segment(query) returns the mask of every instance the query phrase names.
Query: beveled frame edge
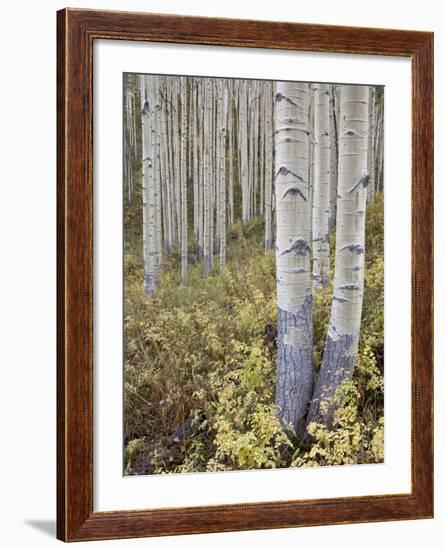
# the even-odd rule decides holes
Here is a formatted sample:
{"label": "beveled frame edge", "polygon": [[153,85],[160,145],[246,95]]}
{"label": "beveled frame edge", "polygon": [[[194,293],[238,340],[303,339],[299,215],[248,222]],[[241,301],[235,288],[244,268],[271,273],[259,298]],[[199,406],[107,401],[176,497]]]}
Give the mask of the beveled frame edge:
{"label": "beveled frame edge", "polygon": [[[315,525],[429,518],[433,517],[433,33],[425,32],[196,17],[72,9],[57,11],[57,174],[58,184],[57,215],[58,325],[57,350],[57,538],[72,541],[277,528]],[[93,41],[97,39],[148,41],[382,55],[410,57],[412,61],[412,345],[412,492],[407,494],[258,503],[164,509],[109,512],[93,512],[93,314],[93,248],[92,93]]]}

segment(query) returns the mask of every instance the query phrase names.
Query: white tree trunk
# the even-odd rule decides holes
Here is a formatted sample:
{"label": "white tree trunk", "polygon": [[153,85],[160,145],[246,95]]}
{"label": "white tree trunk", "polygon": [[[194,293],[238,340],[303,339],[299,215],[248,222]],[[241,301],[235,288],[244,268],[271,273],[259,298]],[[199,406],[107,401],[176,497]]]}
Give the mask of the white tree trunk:
{"label": "white tree trunk", "polygon": [[161,175],[160,152],[160,140],[161,136],[160,129],[160,95],[159,91],[160,87],[159,77],[154,76],[152,81],[154,101],[154,111],[153,115],[154,119],[152,143],[154,152],[154,189],[155,227],[155,248],[154,252],[157,277],[158,278],[161,267],[162,249],[162,213],[161,190]]}
{"label": "white tree trunk", "polygon": [[182,76],[180,81],[181,101],[181,161],[181,278],[182,284],[187,284],[188,272],[188,235],[187,212],[187,132],[188,128],[187,105],[187,78]]}
{"label": "white tree trunk", "polygon": [[330,141],[331,151],[330,159],[331,157],[330,168],[330,185],[329,230],[331,231],[335,229],[336,223],[337,187],[338,159],[338,131],[337,127],[338,123],[337,114],[337,98],[336,85],[332,84],[330,87]]}
{"label": "white tree trunk", "polygon": [[336,244],[334,290],[330,321],[321,368],[308,415],[308,422],[314,421],[326,423],[331,423],[335,406],[332,401],[338,388],[342,382],[351,378],[358,349],[362,308],[364,276],[366,199],[369,177],[367,169],[368,127],[368,87],[344,85],[341,90],[340,109],[339,159]]}
{"label": "white tree trunk", "polygon": [[172,178],[171,167],[169,161],[170,137],[170,131],[168,123],[168,114],[171,108],[167,100],[167,84],[168,80],[164,76],[162,89],[163,93],[163,97],[161,113],[161,130],[163,134],[161,156],[161,170],[163,174],[163,180],[165,188],[164,195],[165,199],[163,203],[163,214],[166,229],[164,234],[165,246],[168,252],[172,253],[173,243],[172,218]]}
{"label": "white tree trunk", "polygon": [[375,156],[376,161],[375,174],[375,188],[377,192],[383,192],[384,180],[384,134],[383,115],[384,111],[383,96],[382,94],[380,97],[376,119]]}
{"label": "white tree trunk", "polygon": [[313,279],[315,288],[322,288],[329,284],[330,249],[329,244],[329,219],[330,179],[330,134],[329,111],[329,84],[315,84],[314,93],[314,176],[313,183],[314,187],[313,198],[313,228],[312,235],[313,257]]}
{"label": "white tree trunk", "polygon": [[124,182],[127,189],[128,203],[132,205],[134,187],[133,160],[136,155],[135,124],[134,113],[135,102],[133,89],[134,85],[131,75],[126,75],[124,89],[125,105],[124,120],[125,124],[124,131],[124,149],[125,153],[124,172]]}
{"label": "white tree trunk", "polygon": [[375,172],[375,151],[374,147],[375,141],[375,129],[376,125],[375,108],[376,105],[375,88],[370,86],[369,89],[369,122],[368,145],[368,171],[369,175],[368,194],[368,202],[374,203],[376,187],[375,184],[376,183]]}
{"label": "white tree trunk", "polygon": [[156,217],[155,194],[154,168],[155,150],[153,137],[154,125],[154,114],[155,104],[153,86],[153,82],[150,77],[145,76],[141,76],[141,113],[142,135],[142,191],[143,213],[144,290],[145,295],[152,295],[155,289],[157,280],[156,244],[155,223]]}
{"label": "white tree trunk", "polygon": [[215,211],[215,191],[216,169],[216,146],[215,137],[216,133],[215,129],[216,125],[215,112],[216,111],[215,104],[216,100],[215,79],[211,78],[209,81],[209,95],[208,106],[210,122],[209,125],[209,257],[208,255],[210,271],[214,271],[214,255]]}
{"label": "white tree trunk", "polygon": [[313,378],[312,343],[312,299],[310,269],[310,254],[311,210],[308,195],[309,143],[308,130],[309,85],[304,83],[276,82],[276,93],[275,122],[276,126],[275,139],[276,215],[277,221],[276,254],[278,319],[278,354],[276,384],[276,398],[277,412],[280,418],[292,424],[298,432],[302,431],[304,418],[312,392]]}
{"label": "white tree trunk", "polygon": [[203,248],[204,274],[208,274],[211,270],[210,253],[210,227],[211,205],[211,124],[211,86],[210,79],[206,78],[205,82],[204,99],[203,103],[205,111],[204,112],[204,163],[203,186]]}
{"label": "white tree trunk", "polygon": [[234,118],[235,114],[233,106],[233,98],[234,88],[233,81],[229,81],[228,84],[229,89],[228,112],[228,122],[227,126],[228,130],[228,149],[229,153],[228,184],[228,225],[232,225],[234,222],[234,198],[233,194],[234,182],[234,156],[235,152],[234,147]]}
{"label": "white tree trunk", "polygon": [[204,103],[205,95],[205,83],[204,79],[198,79],[197,105],[198,117],[198,151],[199,165],[198,169],[199,179],[199,183],[198,188],[199,192],[198,203],[199,201],[198,240],[198,258],[202,259],[204,252],[204,188],[205,166],[205,151],[204,147],[205,121],[205,107]]}
{"label": "white tree trunk", "polygon": [[222,111],[221,113],[220,142],[220,212],[219,216],[220,220],[220,268],[223,269],[226,263],[226,217],[227,209],[226,186],[226,137],[227,115],[227,86],[225,81],[222,81],[221,86],[222,101],[221,103]]}
{"label": "white tree trunk", "polygon": [[265,197],[265,190],[264,186],[265,178],[264,169],[265,147],[265,123],[264,119],[265,115],[265,96],[264,91],[266,82],[260,82],[258,87],[259,93],[259,102],[258,125],[258,154],[259,164],[258,175],[260,199],[259,200],[259,214],[260,218],[264,219],[265,207],[264,209]]}
{"label": "white tree trunk", "polygon": [[198,96],[198,79],[192,79],[191,85],[192,99],[191,97],[192,111],[192,115],[193,125],[191,124],[192,129],[191,136],[192,141],[190,146],[193,147],[193,225],[194,233],[199,243],[199,173],[198,150],[199,133],[198,128],[199,121],[198,116],[199,109]]}
{"label": "white tree trunk", "polygon": [[311,207],[311,230],[310,239],[312,245],[313,227],[313,206],[314,184],[314,146],[315,142],[314,123],[314,88],[315,84],[311,83],[309,86],[309,127],[308,131],[309,141],[309,157],[308,180],[308,199],[310,203]]}
{"label": "white tree trunk", "polygon": [[258,170],[259,166],[258,159],[258,136],[259,134],[258,127],[259,101],[258,82],[256,81],[251,81],[251,95],[250,103],[251,107],[250,142],[251,156],[250,154],[251,176],[251,217],[256,218],[258,215],[258,210],[257,199],[259,184]]}
{"label": "white tree trunk", "polygon": [[181,165],[181,150],[179,120],[180,112],[179,89],[179,81],[177,77],[172,80],[172,129],[173,141],[172,154],[174,162],[173,168],[174,178],[174,196],[176,228],[176,233],[179,247],[181,247]]}
{"label": "white tree trunk", "polygon": [[238,89],[239,91],[239,96],[238,100],[239,108],[238,147],[239,145],[238,152],[240,159],[240,181],[242,196],[242,220],[246,223],[249,219],[249,189],[248,166],[248,137],[247,114],[247,81],[240,81]]}
{"label": "white tree trunk", "polygon": [[219,254],[220,252],[221,238],[221,218],[220,214],[221,210],[221,144],[222,112],[222,79],[217,79],[214,81],[215,85],[215,111],[214,115],[215,125],[214,133],[215,169],[214,175],[215,195],[215,211],[216,215],[215,232],[215,240],[214,253]]}
{"label": "white tree trunk", "polygon": [[272,191],[273,169],[273,87],[273,83],[266,82],[265,99],[265,250],[266,252],[272,249],[273,236],[272,227]]}

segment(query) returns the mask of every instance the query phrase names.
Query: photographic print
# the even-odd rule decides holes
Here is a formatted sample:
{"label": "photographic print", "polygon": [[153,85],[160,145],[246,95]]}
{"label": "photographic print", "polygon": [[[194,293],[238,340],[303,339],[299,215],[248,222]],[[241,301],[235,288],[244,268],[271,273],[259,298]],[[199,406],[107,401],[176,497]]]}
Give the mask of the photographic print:
{"label": "photographic print", "polygon": [[124,475],[139,475],[368,464],[384,462],[384,86],[124,73],[123,78],[124,359]]}

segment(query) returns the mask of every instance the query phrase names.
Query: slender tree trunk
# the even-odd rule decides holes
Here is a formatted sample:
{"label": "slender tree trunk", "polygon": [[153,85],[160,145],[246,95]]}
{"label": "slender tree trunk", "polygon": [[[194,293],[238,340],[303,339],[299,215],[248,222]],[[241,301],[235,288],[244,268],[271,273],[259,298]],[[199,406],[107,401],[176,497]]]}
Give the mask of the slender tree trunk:
{"label": "slender tree trunk", "polygon": [[136,120],[136,100],[137,78],[134,74],[133,81],[133,88],[134,92],[132,95],[132,124],[133,136],[132,138],[133,148],[136,155],[137,149],[137,143]]}
{"label": "slender tree trunk", "polygon": [[310,239],[312,245],[313,233],[313,208],[314,186],[314,146],[315,142],[314,123],[314,94],[315,84],[309,84],[309,127],[308,131],[309,141],[309,157],[308,180],[308,199],[310,203],[311,213],[310,212],[311,220],[311,228]]}
{"label": "slender tree trunk", "polygon": [[155,219],[155,258],[157,277],[161,269],[162,249],[162,213],[161,190],[161,176],[160,153],[160,138],[161,134],[159,130],[160,128],[160,84],[159,77],[155,76],[153,80],[154,108],[153,119],[154,117],[153,136],[152,140],[154,152],[154,197]]}
{"label": "slender tree trunk", "polygon": [[329,326],[321,368],[308,415],[308,423],[313,421],[331,425],[336,405],[333,401],[337,390],[344,380],[351,379],[358,349],[362,308],[364,277],[365,227],[367,185],[369,178],[367,170],[368,124],[368,86],[346,86],[341,88],[340,111],[340,121],[338,191],[334,292]]}
{"label": "slender tree trunk", "polygon": [[309,141],[308,129],[309,85],[301,83],[277,82],[275,117],[276,129],[275,137],[276,157],[275,161],[277,233],[276,240],[277,295],[278,309],[278,358],[276,382],[276,402],[278,416],[283,420],[292,424],[298,433],[302,433],[304,427],[303,422],[312,392],[313,378],[312,339],[312,298],[310,274],[310,227],[311,210],[308,198]]}
{"label": "slender tree trunk", "polygon": [[376,161],[375,174],[375,187],[377,192],[383,192],[384,181],[384,127],[383,123],[384,117],[383,118],[384,110],[383,97],[381,91],[380,94],[377,115],[375,145],[375,157]]}
{"label": "slender tree trunk", "polygon": [[167,139],[168,134],[166,130],[166,114],[168,107],[164,99],[165,97],[165,76],[161,82],[162,96],[160,115],[160,124],[161,140],[160,157],[161,183],[162,211],[163,226],[164,242],[164,246],[167,251],[171,253],[171,232],[170,209],[170,195],[169,190],[170,186],[168,164],[167,148],[168,149]]}
{"label": "slender tree trunk", "polygon": [[313,279],[315,288],[326,287],[329,283],[330,248],[329,243],[329,224],[330,158],[330,136],[329,113],[329,84],[316,84],[314,90],[314,169],[313,220],[312,242],[313,250]]}
{"label": "slender tree trunk", "polygon": [[226,188],[226,137],[227,115],[227,93],[226,82],[222,80],[221,87],[222,100],[221,105],[222,109],[221,116],[221,126],[220,131],[221,135],[220,140],[220,220],[220,268],[223,269],[226,263],[226,218],[227,209]]}
{"label": "slender tree trunk", "polygon": [[246,223],[249,219],[249,191],[248,168],[248,137],[247,114],[246,100],[247,92],[247,82],[242,80],[239,84],[239,124],[238,135],[239,147],[238,151],[240,158],[240,180],[242,196],[242,220]]}
{"label": "slender tree trunk", "polygon": [[268,82],[266,84],[265,101],[265,250],[266,252],[272,249],[273,236],[272,229],[272,191],[273,169],[273,103],[272,97],[273,91],[273,84]]}
{"label": "slender tree trunk", "polygon": [[210,271],[214,271],[214,244],[215,222],[215,191],[216,169],[216,160],[215,155],[216,151],[215,140],[216,131],[215,130],[216,123],[215,114],[216,110],[215,105],[216,100],[215,79],[209,79],[209,101],[208,105],[210,122],[209,125],[209,160],[210,158],[209,167],[209,259]]}
{"label": "slender tree trunk", "polygon": [[337,105],[337,99],[336,86],[332,84],[330,87],[330,142],[331,149],[330,162],[330,183],[329,230],[331,231],[335,229],[336,223],[337,188],[338,170],[338,140]]}
{"label": "slender tree trunk", "polygon": [[177,149],[175,152],[175,146],[176,146],[174,134],[175,128],[174,118],[178,115],[174,103],[174,93],[173,84],[170,78],[167,77],[166,95],[167,93],[169,107],[167,121],[167,136],[169,145],[168,150],[170,185],[170,201],[171,235],[172,246],[176,246],[178,237],[177,224],[177,211],[176,204],[177,200],[176,191],[178,176],[176,169],[176,159]]}
{"label": "slender tree trunk", "polygon": [[203,185],[203,248],[204,270],[204,274],[208,274],[211,270],[210,255],[210,223],[211,207],[210,203],[211,171],[210,161],[211,155],[211,131],[211,108],[210,79],[205,80],[204,100],[203,104],[205,109],[204,114],[204,162]]}
{"label": "slender tree trunk", "polygon": [[188,272],[188,237],[187,210],[187,131],[188,127],[187,110],[187,78],[182,76],[180,81],[181,99],[181,276],[182,284],[187,284]]}
{"label": "slender tree trunk", "polygon": [[247,131],[247,174],[247,220],[250,220],[253,216],[253,190],[254,186],[253,175],[253,107],[252,102],[253,98],[252,87],[252,81],[248,80],[246,88]]}
{"label": "slender tree trunk", "polygon": [[384,135],[383,116],[382,112],[380,123],[380,131],[381,135],[380,144],[380,151],[378,171],[377,188],[378,192],[383,192],[384,180],[384,156],[383,152],[384,148]]}
{"label": "slender tree trunk", "polygon": [[164,182],[165,188],[163,206],[164,217],[166,230],[164,234],[165,246],[168,252],[171,253],[173,247],[172,214],[172,175],[169,157],[170,142],[169,113],[171,107],[168,101],[167,85],[168,79],[164,76],[162,89],[163,99],[162,105],[161,128],[163,133],[162,146],[162,155],[161,170],[164,175]]}
{"label": "slender tree trunk", "polygon": [[193,123],[191,135],[192,141],[191,146],[193,149],[193,225],[194,233],[198,240],[199,241],[199,177],[198,148],[199,133],[198,130],[198,83],[197,79],[193,79],[191,93],[192,91],[191,105],[192,103],[192,112],[191,112]]}
{"label": "slender tree trunk", "polygon": [[154,117],[155,99],[154,101],[153,83],[150,77],[141,76],[141,98],[142,108],[141,113],[142,135],[142,195],[143,217],[143,239],[144,273],[144,294],[149,296],[153,294],[157,281],[155,221],[155,197],[154,164],[155,154],[153,135]]}
{"label": "slender tree trunk", "polygon": [[251,154],[251,169],[252,207],[251,216],[254,218],[258,217],[258,196],[259,180],[258,173],[259,175],[258,145],[258,126],[259,102],[258,81],[252,81],[251,84],[252,93],[251,106],[251,127],[250,132]]}
{"label": "slender tree trunk", "polygon": [[198,79],[197,105],[196,107],[198,114],[198,144],[199,166],[198,172],[199,176],[199,184],[198,188],[199,192],[199,215],[198,248],[198,258],[202,259],[204,252],[204,188],[205,166],[205,144],[204,139],[205,129],[205,106],[204,102],[205,98],[205,83],[204,79]]}
{"label": "slender tree trunk", "polygon": [[172,84],[172,106],[173,110],[172,115],[172,122],[173,146],[172,153],[174,161],[174,184],[176,231],[177,239],[177,243],[180,249],[182,240],[181,229],[181,150],[179,121],[180,113],[179,90],[179,82],[177,78],[174,78]]}
{"label": "slender tree trunk", "polygon": [[235,113],[233,105],[233,96],[234,90],[233,81],[229,81],[228,86],[229,86],[228,117],[228,146],[229,156],[228,185],[228,199],[229,203],[228,208],[228,225],[232,225],[234,222],[234,198],[233,193],[234,181],[234,153],[235,155],[234,146],[235,141],[234,138],[234,119]]}
{"label": "slender tree trunk", "polygon": [[375,95],[375,88],[370,86],[369,89],[369,122],[368,145],[368,171],[369,175],[368,192],[367,197],[369,202],[373,203],[375,198],[376,185],[375,170],[375,151],[374,146],[375,126],[376,122],[375,111],[376,100]]}
{"label": "slender tree trunk", "polygon": [[136,144],[135,137],[134,101],[134,94],[132,88],[133,83],[130,77],[132,75],[126,75],[124,82],[124,89],[125,103],[124,120],[125,124],[124,131],[124,149],[125,153],[124,170],[124,183],[127,189],[128,202],[131,206],[133,198],[134,180],[133,169],[133,161],[135,157]]}
{"label": "slender tree trunk", "polygon": [[264,169],[265,142],[264,135],[264,117],[265,113],[264,90],[265,82],[259,82],[258,90],[259,96],[258,131],[258,160],[259,164],[258,175],[260,199],[259,200],[259,217],[264,219]]}
{"label": "slender tree trunk", "polygon": [[220,214],[221,210],[221,147],[222,109],[222,79],[215,79],[215,114],[214,118],[215,122],[214,138],[215,148],[215,171],[214,175],[215,187],[215,211],[216,215],[215,232],[215,241],[214,254],[220,254],[221,238],[221,218]]}

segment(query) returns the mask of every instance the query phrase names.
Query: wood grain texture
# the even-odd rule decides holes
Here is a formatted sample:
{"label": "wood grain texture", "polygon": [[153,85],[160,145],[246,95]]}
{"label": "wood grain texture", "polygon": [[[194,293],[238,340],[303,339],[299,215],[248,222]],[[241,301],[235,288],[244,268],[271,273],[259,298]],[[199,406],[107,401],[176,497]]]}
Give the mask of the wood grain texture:
{"label": "wood grain texture", "polygon": [[[433,515],[433,175],[433,34],[425,32],[190,17],[163,15],[66,9],[57,13],[58,51],[57,55],[58,85],[57,103],[58,189],[57,245],[58,249],[58,416],[57,535],[59,539],[69,541],[196,533],[404,519],[427,518]],[[413,133],[412,192],[412,490],[410,494],[228,505],[145,511],[93,512],[93,480],[92,463],[93,441],[93,320],[93,270],[92,85],[93,43],[95,39],[149,41],[311,51],[402,56],[410,58],[412,63]]]}

